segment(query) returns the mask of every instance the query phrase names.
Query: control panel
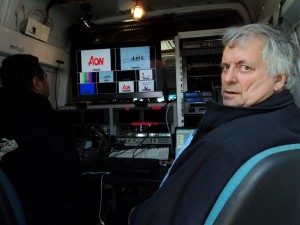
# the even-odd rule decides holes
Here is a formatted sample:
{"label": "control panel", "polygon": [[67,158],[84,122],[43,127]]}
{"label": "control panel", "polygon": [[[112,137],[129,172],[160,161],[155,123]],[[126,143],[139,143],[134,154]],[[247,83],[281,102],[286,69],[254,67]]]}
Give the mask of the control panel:
{"label": "control panel", "polygon": [[133,134],[128,134],[125,136],[126,135],[116,137],[116,140],[120,143],[124,143],[125,146],[130,146],[149,145],[170,145],[172,140],[171,139],[171,135],[168,133],[137,133]]}
{"label": "control panel", "polygon": [[205,106],[208,101],[214,98],[214,95],[212,91],[201,91],[203,92],[198,91],[196,92],[185,92],[184,95],[184,114],[204,114],[205,110]]}

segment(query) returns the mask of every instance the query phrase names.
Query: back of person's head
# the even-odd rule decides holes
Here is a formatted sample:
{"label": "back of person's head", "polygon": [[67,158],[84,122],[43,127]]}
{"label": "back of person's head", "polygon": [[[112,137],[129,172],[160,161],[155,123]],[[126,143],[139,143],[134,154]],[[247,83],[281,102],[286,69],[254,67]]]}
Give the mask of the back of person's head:
{"label": "back of person's head", "polygon": [[300,54],[299,45],[295,41],[289,32],[284,32],[280,30],[273,28],[269,25],[257,23],[255,24],[248,24],[243,26],[229,27],[225,32],[223,36],[223,42],[224,46],[232,47],[237,46],[247,46],[253,38],[259,38],[265,43],[265,47],[262,53],[263,59],[267,65],[267,72],[269,76],[276,76],[279,74],[287,74],[287,80],[285,84],[285,89],[292,89],[300,72]]}
{"label": "back of person's head", "polygon": [[2,62],[2,66],[0,72],[0,76],[3,87],[16,87],[30,89],[32,88],[32,83],[33,77],[37,77],[42,80],[44,79],[44,72],[39,63],[38,58],[32,55],[26,54],[17,54],[10,56],[6,57]]}

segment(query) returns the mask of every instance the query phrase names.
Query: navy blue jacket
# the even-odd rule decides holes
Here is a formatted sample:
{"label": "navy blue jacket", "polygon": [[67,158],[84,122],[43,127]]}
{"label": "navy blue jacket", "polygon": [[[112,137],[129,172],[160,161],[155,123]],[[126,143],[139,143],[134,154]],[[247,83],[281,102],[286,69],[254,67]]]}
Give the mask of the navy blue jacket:
{"label": "navy blue jacket", "polygon": [[280,145],[294,143],[300,143],[300,109],[295,105],[294,100],[289,91],[285,90],[280,93],[272,96],[266,100],[252,107],[236,107],[226,106],[213,102],[209,102],[206,108],[206,112],[201,121],[194,138],[190,144],[174,163],[167,179],[157,192],[134,210],[131,217],[131,225],[199,225],[204,223],[206,218],[216,199],[229,179],[240,166],[252,156],[268,148]]}

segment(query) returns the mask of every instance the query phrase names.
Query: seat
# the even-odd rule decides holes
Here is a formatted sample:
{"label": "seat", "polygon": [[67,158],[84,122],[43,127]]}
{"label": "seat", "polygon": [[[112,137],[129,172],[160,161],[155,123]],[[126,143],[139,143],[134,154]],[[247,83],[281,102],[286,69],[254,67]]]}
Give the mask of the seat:
{"label": "seat", "polygon": [[6,175],[3,171],[4,170],[0,169],[0,224],[3,225],[26,225],[26,222],[25,217],[21,203],[17,194],[13,186]]}
{"label": "seat", "polygon": [[207,218],[204,225],[296,225],[300,224],[300,144],[290,144],[276,147],[266,150],[256,155],[246,162],[234,175],[229,181],[219,196]]}

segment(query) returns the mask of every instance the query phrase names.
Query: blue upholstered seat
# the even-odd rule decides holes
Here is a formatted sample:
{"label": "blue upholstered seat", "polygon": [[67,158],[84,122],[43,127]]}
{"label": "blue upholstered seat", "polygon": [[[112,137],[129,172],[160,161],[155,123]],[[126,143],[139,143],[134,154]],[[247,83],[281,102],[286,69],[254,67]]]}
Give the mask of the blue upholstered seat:
{"label": "blue upholstered seat", "polygon": [[26,222],[22,206],[13,186],[3,171],[0,168],[0,224],[3,225],[26,225]]}
{"label": "blue upholstered seat", "polygon": [[300,144],[290,144],[276,147],[266,150],[254,156],[245,163],[234,175],[229,181],[221,193],[210,213],[204,225],[293,225],[300,224]]}

